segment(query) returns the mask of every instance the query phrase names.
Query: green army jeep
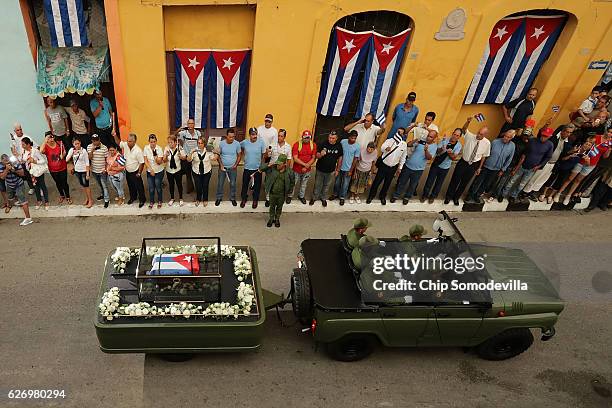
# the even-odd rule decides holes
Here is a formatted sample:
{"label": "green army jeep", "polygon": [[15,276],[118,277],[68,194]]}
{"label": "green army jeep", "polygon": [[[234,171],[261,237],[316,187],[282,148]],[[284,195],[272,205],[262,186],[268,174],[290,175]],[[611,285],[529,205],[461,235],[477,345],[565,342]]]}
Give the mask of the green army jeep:
{"label": "green army jeep", "polygon": [[[298,268],[292,272],[290,296],[295,315],[304,323],[309,325],[314,340],[325,345],[330,357],[343,361],[357,361],[369,355],[377,343],[388,347],[434,346],[469,347],[482,358],[490,360],[504,360],[518,355],[528,349],[533,341],[532,329],[541,329],[541,340],[545,341],[555,336],[554,326],[565,305],[556,290],[539,268],[522,250],[485,245],[468,244],[449,215],[442,211],[433,226],[439,237],[408,244],[411,255],[424,252],[432,255],[458,258],[465,255],[485,258],[485,268],[477,273],[440,273],[434,270],[422,270],[415,274],[389,273],[387,278],[399,280],[434,282],[428,287],[388,294],[372,283],[385,275],[373,276],[371,267],[374,256],[362,263],[365,267],[360,270],[356,268],[346,247],[345,237],[338,239],[308,239],[302,242],[298,258]],[[381,254],[392,257],[400,255],[405,245],[394,240],[380,239],[385,243],[375,249]],[[446,283],[450,288],[454,280],[458,290],[441,290]]]}

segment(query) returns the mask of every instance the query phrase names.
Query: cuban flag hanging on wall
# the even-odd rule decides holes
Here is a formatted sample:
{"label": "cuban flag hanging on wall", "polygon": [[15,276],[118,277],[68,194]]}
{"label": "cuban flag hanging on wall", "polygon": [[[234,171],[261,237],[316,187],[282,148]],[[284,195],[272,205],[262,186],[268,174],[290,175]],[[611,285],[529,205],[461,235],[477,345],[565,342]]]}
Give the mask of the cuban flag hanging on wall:
{"label": "cuban flag hanging on wall", "polygon": [[186,126],[188,119],[194,118],[196,128],[205,128],[207,125],[208,92],[210,77],[210,66],[209,62],[211,51],[191,50],[175,50],[176,108],[176,128]]}
{"label": "cuban flag hanging on wall", "polygon": [[390,91],[396,79],[402,61],[406,46],[410,29],[408,29],[392,37],[383,36],[373,32],[373,47],[370,48],[366,64],[364,79],[362,83],[361,93],[359,99],[359,106],[355,117],[362,117],[371,112],[378,117],[386,111],[389,100]]}
{"label": "cuban flag hanging on wall", "polygon": [[152,262],[152,267],[148,274],[149,275],[199,275],[200,270],[199,263],[199,259],[197,254],[163,254],[161,255],[154,255]]}
{"label": "cuban flag hanging on wall", "polygon": [[328,52],[328,59],[326,63],[326,74],[322,80],[317,108],[317,112],[326,116],[340,116],[347,113],[350,101],[356,87],[359,73],[362,68],[371,45],[372,31],[357,33],[351,32],[335,26]]}
{"label": "cuban flag hanging on wall", "polygon": [[464,104],[499,103],[506,103],[525,95],[533,83],[543,64],[549,56],[564,26],[566,20],[566,16],[543,16],[527,15],[502,19],[494,26],[484,53],[465,98]]}
{"label": "cuban flag hanging on wall", "polygon": [[51,43],[52,47],[71,47],[88,46],[89,42],[87,34],[86,21],[83,5],[83,0],[44,0],[43,5],[47,22],[49,26]]}
{"label": "cuban flag hanging on wall", "polygon": [[210,75],[211,101],[211,128],[225,128],[234,127],[242,124],[245,115],[246,99],[248,84],[251,50],[233,50],[231,51],[213,51],[212,54]]}

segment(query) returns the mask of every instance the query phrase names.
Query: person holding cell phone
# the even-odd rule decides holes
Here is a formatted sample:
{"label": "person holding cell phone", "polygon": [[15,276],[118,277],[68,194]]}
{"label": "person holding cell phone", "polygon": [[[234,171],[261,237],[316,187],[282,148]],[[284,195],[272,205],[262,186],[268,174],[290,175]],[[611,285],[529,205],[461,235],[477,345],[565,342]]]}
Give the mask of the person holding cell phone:
{"label": "person holding cell phone", "polygon": [[99,134],[93,134],[91,140],[91,144],[87,147],[87,151],[91,165],[91,173],[101,189],[101,195],[97,197],[97,201],[104,200],[104,207],[108,208],[110,201],[110,193],[108,183],[107,161],[108,153],[109,155],[107,146],[102,143]]}

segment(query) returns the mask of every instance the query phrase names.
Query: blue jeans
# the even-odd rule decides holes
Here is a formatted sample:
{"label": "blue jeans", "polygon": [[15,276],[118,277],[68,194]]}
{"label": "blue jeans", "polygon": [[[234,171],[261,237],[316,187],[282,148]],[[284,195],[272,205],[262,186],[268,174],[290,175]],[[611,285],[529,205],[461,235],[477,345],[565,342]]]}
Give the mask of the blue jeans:
{"label": "blue jeans", "polygon": [[[303,198],[304,198],[307,186],[311,173],[309,170],[308,172],[304,173],[295,173],[295,185],[294,189],[298,189],[298,198],[302,199]],[[291,198],[293,195],[293,191],[290,196]]]}
{"label": "blue jeans", "polygon": [[[408,168],[404,166],[401,171],[398,180],[396,188],[392,198],[399,199],[397,198],[409,199],[412,197],[418,185],[420,178],[424,171],[425,170],[413,170]],[[408,185],[406,192],[402,193],[407,183]]]}
{"label": "blue jeans", "polygon": [[230,190],[230,199],[235,201],[236,197],[236,187],[237,173],[237,169],[227,168],[226,166],[225,171],[218,170],[218,180],[216,196],[216,200],[222,200],[224,193],[224,184],[229,176]]}
{"label": "blue jeans", "polygon": [[93,175],[102,191],[103,195],[104,202],[109,202],[110,200],[109,192],[108,187],[108,177],[107,173],[97,173],[91,172],[91,175]]}
{"label": "blue jeans", "polygon": [[425,184],[422,195],[423,198],[428,198],[435,199],[439,193],[450,168],[446,169],[443,169],[437,166],[431,166]]}
{"label": "blue jeans", "polygon": [[522,191],[525,186],[531,178],[536,171],[532,169],[526,169],[521,166],[514,175],[510,179],[503,191],[503,197],[517,198],[520,191]]}
{"label": "blue jeans", "polygon": [[326,200],[329,189],[333,181],[334,172],[327,173],[317,170],[315,177],[315,182],[312,199],[317,200],[321,199]]}
{"label": "blue jeans", "polygon": [[339,173],[335,180],[334,189],[334,195],[342,199],[346,198],[347,193],[349,188],[351,177],[349,174],[349,171],[339,171]]}
{"label": "blue jeans", "polygon": [[110,175],[109,178],[112,185],[115,189],[119,198],[125,198],[124,190],[123,186],[123,182],[125,178],[125,172],[121,172],[114,175]]}
{"label": "blue jeans", "polygon": [[162,183],[165,171],[163,170],[152,176],[149,171],[147,174],[147,181],[149,193],[149,201],[152,205],[155,201],[155,194],[157,191],[158,202],[163,202],[162,191]]}

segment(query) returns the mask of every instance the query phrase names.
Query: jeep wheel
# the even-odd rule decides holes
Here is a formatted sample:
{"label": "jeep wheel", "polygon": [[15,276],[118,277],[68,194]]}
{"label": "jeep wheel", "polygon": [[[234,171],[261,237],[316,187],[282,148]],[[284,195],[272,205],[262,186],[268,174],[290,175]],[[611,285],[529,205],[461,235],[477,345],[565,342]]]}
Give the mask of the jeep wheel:
{"label": "jeep wheel", "polygon": [[533,336],[529,329],[523,328],[518,329],[510,329],[496,335],[479,345],[476,349],[477,353],[481,358],[489,360],[502,360],[514,357],[527,350],[533,344]]}
{"label": "jeep wheel", "polygon": [[300,269],[295,269],[291,276],[292,304],[294,313],[301,323],[305,324],[309,324],[312,317],[312,312],[313,308],[311,290],[309,277],[306,270]]}
{"label": "jeep wheel", "polygon": [[339,361],[350,362],[357,361],[367,357],[374,351],[374,342],[371,337],[364,335],[348,335],[334,342],[327,344],[327,351],[331,358]]}

